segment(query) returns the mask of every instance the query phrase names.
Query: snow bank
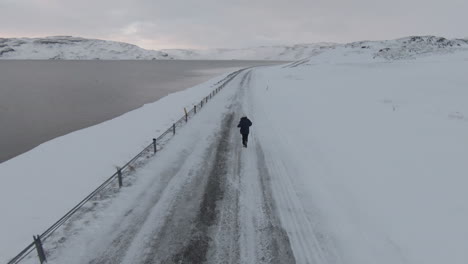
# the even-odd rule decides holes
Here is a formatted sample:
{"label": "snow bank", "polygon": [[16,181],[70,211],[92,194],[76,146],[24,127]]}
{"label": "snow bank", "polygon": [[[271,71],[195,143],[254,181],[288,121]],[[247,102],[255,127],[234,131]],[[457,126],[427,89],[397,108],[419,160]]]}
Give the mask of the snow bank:
{"label": "snow bank", "polygon": [[[357,55],[353,58],[319,56],[296,66],[278,67],[257,71],[255,75],[255,88],[252,92],[254,107],[252,111],[256,134],[264,148],[266,158],[286,167],[286,176],[293,182],[304,209],[319,239],[333,241],[322,247],[325,252],[339,252],[342,263],[468,263],[468,253],[466,249],[468,229],[468,164],[465,159],[468,155],[468,105],[465,100],[468,96],[468,52],[414,60],[388,63]],[[292,240],[301,234],[291,232]]]}

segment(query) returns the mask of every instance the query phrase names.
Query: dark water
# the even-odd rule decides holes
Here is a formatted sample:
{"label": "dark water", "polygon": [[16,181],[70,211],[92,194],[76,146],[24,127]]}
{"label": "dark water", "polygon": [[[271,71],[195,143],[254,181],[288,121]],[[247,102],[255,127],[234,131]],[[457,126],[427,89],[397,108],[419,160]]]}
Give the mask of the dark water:
{"label": "dark water", "polygon": [[153,102],[170,93],[188,88],[224,73],[232,71],[236,68],[260,65],[278,64],[278,62],[256,61],[10,61],[0,60],[0,163],[55,137],[108,120],[148,103]]}

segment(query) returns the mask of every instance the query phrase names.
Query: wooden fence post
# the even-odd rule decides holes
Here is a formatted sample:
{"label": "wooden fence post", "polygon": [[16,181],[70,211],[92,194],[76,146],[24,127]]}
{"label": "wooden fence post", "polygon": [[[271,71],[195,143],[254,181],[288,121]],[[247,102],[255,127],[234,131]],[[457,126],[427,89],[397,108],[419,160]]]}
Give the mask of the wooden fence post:
{"label": "wooden fence post", "polygon": [[122,175],[121,169],[119,167],[118,172],[118,180],[119,188],[121,188],[123,186]]}
{"label": "wooden fence post", "polygon": [[173,127],[173,133],[175,136],[176,131],[176,127],[174,122]]}
{"label": "wooden fence post", "polygon": [[157,151],[156,139],[154,137],[153,140],[154,153],[158,152]]}
{"label": "wooden fence post", "polygon": [[194,108],[194,112],[196,115],[197,111],[197,106],[195,104]]}
{"label": "wooden fence post", "polygon": [[47,262],[46,256],[44,251],[42,243],[39,235],[35,236],[33,236],[34,242],[38,255],[39,259],[41,264],[45,262]]}

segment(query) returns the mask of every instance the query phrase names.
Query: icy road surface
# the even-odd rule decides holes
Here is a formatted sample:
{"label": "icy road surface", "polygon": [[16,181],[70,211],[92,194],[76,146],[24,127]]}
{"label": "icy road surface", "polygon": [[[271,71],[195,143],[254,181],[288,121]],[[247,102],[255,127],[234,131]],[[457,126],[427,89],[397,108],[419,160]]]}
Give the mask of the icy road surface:
{"label": "icy road surface", "polygon": [[[159,155],[137,173],[139,183],[125,191],[107,210],[104,216],[86,223],[86,227],[56,249],[50,259],[49,263],[202,263],[321,263],[333,256],[329,253],[324,253],[315,234],[303,214],[286,177],[278,169],[271,175],[269,169],[279,167],[267,163],[261,145],[257,139],[254,120],[248,148],[242,148],[240,135],[236,126],[242,114],[252,110],[249,87],[253,70],[245,70],[232,80],[221,93],[184,127]],[[288,231],[283,226],[282,221],[287,222]]]}

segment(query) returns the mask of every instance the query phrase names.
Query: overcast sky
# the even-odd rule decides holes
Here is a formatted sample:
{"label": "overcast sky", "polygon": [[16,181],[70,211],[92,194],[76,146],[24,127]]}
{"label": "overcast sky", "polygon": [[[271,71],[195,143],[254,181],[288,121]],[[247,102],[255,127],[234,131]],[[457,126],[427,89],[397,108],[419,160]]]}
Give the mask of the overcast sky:
{"label": "overcast sky", "polygon": [[362,40],[372,40],[389,39],[412,35],[436,35],[450,38],[459,37],[468,37],[468,0],[274,0],[0,0],[0,37],[39,37],[55,35],[69,35],[127,42],[149,49],[176,48],[210,48],[219,47],[234,48],[267,45],[324,42],[348,42]]}

